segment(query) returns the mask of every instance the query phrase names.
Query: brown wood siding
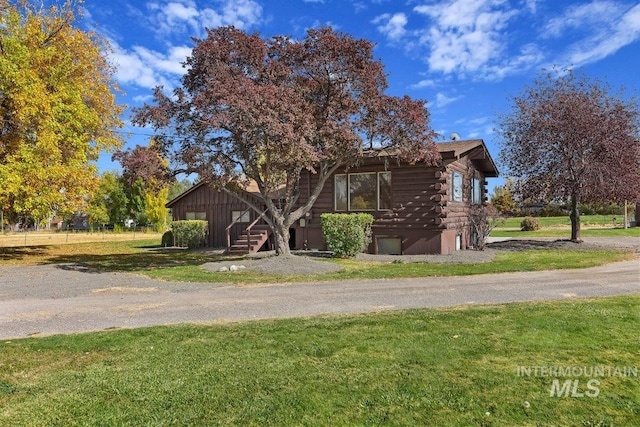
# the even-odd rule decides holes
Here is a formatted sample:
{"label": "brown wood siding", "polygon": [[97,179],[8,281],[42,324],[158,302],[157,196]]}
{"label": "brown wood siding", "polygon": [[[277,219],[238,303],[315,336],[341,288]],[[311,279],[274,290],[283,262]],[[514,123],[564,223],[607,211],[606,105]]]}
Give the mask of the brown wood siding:
{"label": "brown wood siding", "polygon": [[[461,249],[469,247],[470,237],[468,222],[469,207],[471,202],[471,177],[475,175],[485,185],[484,177],[478,170],[488,170],[489,176],[498,176],[495,168],[488,168],[484,145],[473,150],[476,141],[470,141],[464,153],[456,151],[460,144],[450,143],[451,150],[443,150],[442,167],[428,167],[419,164],[415,165],[399,164],[393,159],[380,157],[365,159],[359,167],[340,171],[336,174],[391,171],[392,175],[391,194],[393,208],[385,210],[365,211],[374,215],[375,221],[373,226],[374,240],[367,251],[374,253],[377,249],[376,238],[385,237],[401,240],[403,254],[438,253],[450,253],[456,250],[456,241],[461,238]],[[210,229],[209,246],[225,247],[226,243],[225,229],[231,221],[231,211],[246,209],[245,204],[229,194],[213,190],[203,185],[183,194],[169,204],[173,211],[174,219],[184,219],[187,211],[205,211]],[[334,174],[328,178],[303,227],[299,222],[293,225],[296,249],[326,249],[320,226],[320,214],[334,211]],[[301,206],[307,202],[318,180],[317,175],[303,172],[299,184],[300,196],[296,205]],[[463,179],[463,202],[451,202],[451,171],[461,172]],[[234,226],[231,238],[235,239],[246,224]],[[250,193],[245,193],[259,206],[263,206],[260,198]],[[258,216],[252,210],[251,215],[252,220]]]}
{"label": "brown wood siding", "polygon": [[[447,180],[446,184],[447,194],[445,200],[443,225],[446,229],[452,231],[442,238],[447,241],[443,245],[449,248],[452,244],[451,239],[458,235],[462,236],[462,246],[465,248],[471,245],[471,233],[469,221],[470,208],[473,200],[472,187],[471,182],[473,177],[479,179],[481,184],[481,199],[484,200],[485,196],[485,180],[483,175],[475,168],[473,163],[470,159],[466,157],[462,159],[444,159]],[[451,172],[458,172],[462,174],[463,193],[463,202],[455,202],[450,200],[451,192]]]}
{"label": "brown wood siding", "polygon": [[[447,197],[447,176],[441,169],[422,165],[400,165],[393,163],[387,165],[370,162],[357,168],[350,169],[347,173],[392,171],[392,209],[386,210],[362,211],[373,215],[375,219],[373,230],[374,238],[368,252],[376,252],[376,238],[381,237],[401,238],[403,253],[440,253],[441,248],[440,235],[445,226],[444,222],[445,208],[444,203]],[[302,228],[296,223],[296,248],[327,249],[322,237],[320,222],[320,214],[327,212],[335,212],[334,199],[334,174],[327,181],[312,210],[311,220],[307,221],[306,227]],[[304,204],[317,182],[317,175],[304,173],[301,180],[299,205]],[[337,175],[346,172],[338,170]]]}
{"label": "brown wood siding", "polygon": [[[373,227],[373,241],[369,248],[369,252],[376,252],[376,238],[381,237],[401,238],[402,248],[404,254],[435,253],[450,253],[456,250],[456,236],[460,236],[462,249],[469,247],[471,238],[468,221],[469,209],[472,198],[471,189],[471,176],[477,177],[484,187],[484,177],[474,167],[472,161],[466,158],[460,159],[443,159],[443,167],[438,168],[421,165],[399,165],[395,163],[385,164],[368,162],[345,173],[354,173],[392,171],[392,209],[388,210],[364,211],[372,214],[375,219]],[[312,210],[312,216],[303,229],[296,223],[296,248],[327,249],[322,237],[320,222],[320,214],[327,212],[336,212],[334,208],[334,174],[327,181]],[[451,180],[450,172],[461,172],[463,179],[463,202],[450,202]],[[304,204],[317,182],[317,176],[305,172],[301,180],[299,205]],[[338,175],[346,172],[339,170]]]}
{"label": "brown wood siding", "polygon": [[[226,228],[232,221],[232,211],[244,211],[248,206],[240,200],[225,192],[221,191],[217,191],[207,186],[201,186],[201,187],[185,195],[170,206],[172,210],[173,220],[186,220],[186,212],[206,212],[206,216],[209,226],[208,246],[213,247],[226,247]],[[248,224],[244,223],[238,223],[231,228],[231,239],[236,239]],[[260,201],[255,195],[247,194],[257,205],[261,205]],[[258,214],[251,210],[250,215],[252,221],[256,218]]]}

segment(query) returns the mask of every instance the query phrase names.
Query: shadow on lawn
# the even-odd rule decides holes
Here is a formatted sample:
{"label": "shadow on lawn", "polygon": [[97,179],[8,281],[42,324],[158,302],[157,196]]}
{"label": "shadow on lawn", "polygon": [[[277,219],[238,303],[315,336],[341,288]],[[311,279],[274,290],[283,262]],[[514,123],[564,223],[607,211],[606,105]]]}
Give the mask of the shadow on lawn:
{"label": "shadow on lawn", "polygon": [[40,256],[45,255],[48,251],[47,246],[22,246],[20,247],[0,247],[0,261],[21,260],[34,256]]}
{"label": "shadow on lawn", "polygon": [[59,269],[88,273],[119,272],[127,272],[132,273],[155,268],[191,265],[200,265],[207,262],[218,260],[221,256],[195,251],[158,250],[148,250],[138,253],[98,255],[91,254],[79,255],[62,255],[49,258],[47,263],[56,264]]}

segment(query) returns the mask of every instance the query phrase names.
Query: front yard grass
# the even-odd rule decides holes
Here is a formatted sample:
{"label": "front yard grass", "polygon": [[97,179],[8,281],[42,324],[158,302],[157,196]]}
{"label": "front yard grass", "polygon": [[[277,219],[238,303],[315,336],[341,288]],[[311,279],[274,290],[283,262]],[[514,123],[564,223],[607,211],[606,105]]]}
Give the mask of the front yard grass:
{"label": "front yard grass", "polygon": [[[385,312],[381,313],[211,325],[182,325],[0,342],[0,426],[102,426],[217,425],[221,426],[416,425],[459,426],[640,426],[640,388],[637,326],[640,322],[640,294],[608,298]],[[603,367],[623,369],[628,375],[583,376],[535,374],[534,367],[557,368],[569,373]],[[572,389],[551,396],[554,380],[561,386],[570,380]]]}
{"label": "front yard grass", "polygon": [[[455,276],[524,271],[534,271],[593,267],[612,262],[634,259],[634,254],[628,251],[605,249],[571,250],[563,249],[551,249],[547,250],[530,250],[500,253],[491,262],[464,264],[442,264],[419,262],[406,263],[372,262],[333,259],[325,262],[336,262],[345,268],[340,272],[311,275],[264,274],[247,270],[234,272],[213,272],[205,270],[199,265],[189,265],[141,270],[140,272],[150,277],[171,281],[210,282],[220,282],[246,284],[286,283],[312,281],[328,281],[352,279],[384,279],[443,276]],[[241,259],[237,264],[242,264]]]}
{"label": "front yard grass", "polygon": [[[611,249],[564,249],[530,250],[499,253],[493,261],[474,264],[396,263],[369,262],[333,259],[324,261],[337,263],[345,267],[341,272],[311,275],[265,274],[249,271],[219,273],[205,270],[202,266],[205,262],[217,261],[224,258],[204,251],[178,250],[167,250],[159,248],[155,240],[139,241],[75,244],[8,248],[0,248],[0,265],[24,265],[66,263],[77,263],[99,272],[123,272],[143,274],[151,277],[169,281],[192,282],[213,282],[255,284],[354,279],[387,279],[396,278],[463,275],[594,267],[608,263],[633,259],[634,254],[628,251]],[[242,260],[238,259],[238,264],[242,264]]]}
{"label": "front yard grass", "polygon": [[[565,227],[551,227],[544,227],[535,231],[520,231],[519,229],[507,228],[495,228],[491,233],[491,237],[508,237],[517,238],[540,237],[554,237],[560,239],[569,239],[571,235],[570,229]],[[640,227],[626,228],[583,228],[581,230],[581,237],[636,237],[640,238]]]}
{"label": "front yard grass", "polygon": [[[569,216],[562,216],[558,217],[534,217],[540,222],[541,230],[522,232],[520,228],[523,217],[512,217],[504,219],[491,233],[491,237],[511,237],[516,238],[539,237],[551,237],[569,239],[571,235],[571,222]],[[640,227],[630,227],[626,229],[623,228],[623,215],[581,215],[581,231],[582,237],[640,237]]]}

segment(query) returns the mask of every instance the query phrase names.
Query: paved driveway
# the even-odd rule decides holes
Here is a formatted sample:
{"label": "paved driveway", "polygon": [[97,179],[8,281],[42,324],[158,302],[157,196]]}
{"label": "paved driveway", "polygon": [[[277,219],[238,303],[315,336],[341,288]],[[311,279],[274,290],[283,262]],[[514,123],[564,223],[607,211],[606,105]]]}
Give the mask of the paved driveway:
{"label": "paved driveway", "polygon": [[129,274],[113,273],[93,273],[74,265],[0,268],[0,339],[137,327],[188,322],[204,323],[345,313],[362,313],[382,310],[560,299],[640,293],[640,258],[590,269],[498,274],[461,277],[350,281],[243,287],[215,284],[169,283]]}

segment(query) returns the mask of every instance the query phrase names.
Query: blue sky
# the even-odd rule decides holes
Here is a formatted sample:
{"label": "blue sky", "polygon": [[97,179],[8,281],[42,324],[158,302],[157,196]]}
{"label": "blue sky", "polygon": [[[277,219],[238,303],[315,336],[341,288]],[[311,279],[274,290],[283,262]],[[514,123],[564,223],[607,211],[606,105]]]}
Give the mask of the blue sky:
{"label": "blue sky", "polygon": [[[124,94],[119,96],[119,102],[133,108],[150,101],[153,87],[163,85],[169,89],[177,86],[184,69],[180,66],[193,47],[192,37],[205,37],[205,28],[229,25],[267,37],[281,34],[303,38],[307,29],[330,25],[335,29],[376,43],[374,55],[382,61],[388,74],[389,94],[425,99],[432,118],[432,126],[446,141],[454,131],[465,139],[480,138],[485,140],[493,157],[497,160],[499,147],[494,131],[496,115],[509,111],[508,97],[518,94],[544,67],[570,67],[606,81],[615,89],[626,87],[628,95],[637,95],[640,76],[640,2],[627,0],[562,1],[556,0],[406,0],[170,0],[106,1],[86,0],[83,25],[104,35],[112,45],[111,61],[117,69],[115,77]],[[127,146],[147,145],[149,131],[128,125],[128,109],[125,114]],[[98,163],[100,170],[117,169],[118,165],[110,162],[110,155],[104,155]],[[490,187],[501,183],[501,179],[491,180]]]}

